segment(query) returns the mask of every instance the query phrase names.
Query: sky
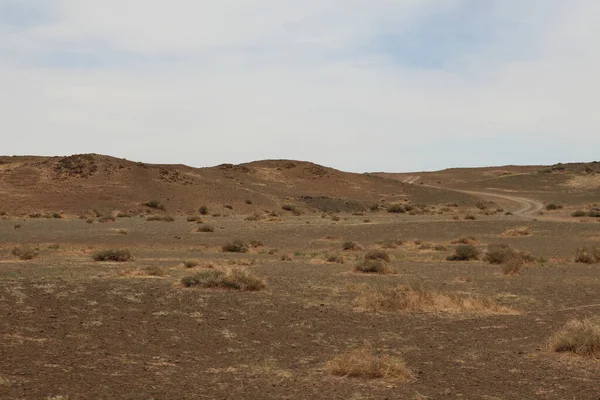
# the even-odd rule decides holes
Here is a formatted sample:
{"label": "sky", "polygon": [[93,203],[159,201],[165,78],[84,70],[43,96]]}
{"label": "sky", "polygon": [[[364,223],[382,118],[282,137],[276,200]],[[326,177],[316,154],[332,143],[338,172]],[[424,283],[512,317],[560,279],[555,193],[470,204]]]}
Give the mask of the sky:
{"label": "sky", "polygon": [[124,0],[0,0],[0,155],[61,155],[96,153],[145,162],[185,164],[198,167],[265,159],[292,159],[309,161],[348,171],[420,171],[457,167],[520,164],[553,164],[559,162],[600,160],[600,113],[597,109],[600,85],[600,0]]}

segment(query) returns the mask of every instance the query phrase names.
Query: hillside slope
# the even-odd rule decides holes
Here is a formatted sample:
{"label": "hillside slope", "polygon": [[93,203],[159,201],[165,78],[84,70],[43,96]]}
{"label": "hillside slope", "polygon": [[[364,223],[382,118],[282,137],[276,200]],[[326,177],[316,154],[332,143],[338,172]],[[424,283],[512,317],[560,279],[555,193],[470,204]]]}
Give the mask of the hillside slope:
{"label": "hillside slope", "polygon": [[283,203],[293,203],[307,211],[353,211],[383,200],[390,202],[408,199],[416,203],[434,204],[446,202],[470,203],[472,199],[466,195],[440,189],[422,187],[368,174],[347,173],[307,162],[284,160],[258,161],[239,165],[225,164],[208,168],[194,168],[183,165],[169,165],[147,164],[95,154],[85,154],[66,157],[0,157],[0,210],[17,216],[37,212],[61,212],[67,214],[80,214],[92,209],[140,212],[145,210],[143,203],[155,199],[165,204],[168,213],[188,213],[205,204],[214,212],[225,212],[229,214],[240,214],[269,209],[279,209]]}

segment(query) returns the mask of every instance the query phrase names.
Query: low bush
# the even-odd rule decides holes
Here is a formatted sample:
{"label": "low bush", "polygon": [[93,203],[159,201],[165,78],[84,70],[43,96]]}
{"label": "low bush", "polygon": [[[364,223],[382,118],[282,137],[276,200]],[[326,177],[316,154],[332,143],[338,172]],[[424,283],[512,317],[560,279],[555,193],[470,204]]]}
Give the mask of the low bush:
{"label": "low bush", "polygon": [[256,291],[265,289],[267,287],[266,283],[263,279],[256,276],[250,271],[246,269],[234,268],[229,269],[210,269],[198,272],[195,275],[184,277],[181,282],[186,287],[217,288],[234,289],[244,291]]}
{"label": "low bush", "polygon": [[357,307],[373,311],[407,311],[438,312],[459,313],[457,312],[492,314],[516,314],[515,310],[503,306],[493,299],[460,293],[450,294],[440,293],[426,289],[422,283],[418,281],[388,289],[377,289],[361,293],[354,302]]}
{"label": "low bush", "polygon": [[19,258],[21,260],[30,260],[37,257],[39,255],[38,250],[29,246],[17,246],[12,249],[11,253],[15,256]]}
{"label": "low bush", "polygon": [[478,249],[472,245],[460,245],[455,248],[455,253],[447,257],[447,260],[452,261],[460,261],[477,260],[480,253]]}
{"label": "low bush", "polygon": [[468,214],[470,215],[467,215],[463,218],[466,220],[476,220],[476,217],[474,215]]}
{"label": "low bush", "polygon": [[503,236],[514,237],[525,236],[529,236],[533,235],[529,227],[525,226],[521,227],[507,230],[503,233]]}
{"label": "low bush", "polygon": [[367,273],[386,274],[391,274],[395,272],[389,267],[385,265],[382,261],[376,260],[364,260],[360,262],[355,266],[355,272]]}
{"label": "low bush", "polygon": [[403,204],[395,203],[396,204],[392,204],[387,207],[387,212],[390,213],[406,213],[407,211],[404,205]]}
{"label": "low bush", "polygon": [[225,252],[229,252],[244,253],[248,252],[248,249],[244,242],[240,240],[234,240],[234,241],[227,243],[226,244],[222,246],[222,251]]}
{"label": "low bush", "polygon": [[199,265],[200,264],[196,261],[190,260],[186,261],[183,262],[185,268],[193,268]]}
{"label": "low bush", "polygon": [[551,210],[555,210],[562,209],[563,207],[562,205],[558,205],[554,203],[550,203],[545,206],[545,209],[550,211]]}
{"label": "low bush", "polygon": [[208,207],[206,205],[202,205],[204,206],[199,207],[199,213],[202,215],[208,215],[209,211],[208,212]]}
{"label": "low bush", "polygon": [[381,250],[369,250],[364,256],[364,260],[372,260],[385,261],[389,262],[390,258],[389,254],[385,251]]}
{"label": "low bush", "polygon": [[478,242],[478,240],[473,236],[464,236],[466,237],[462,237],[451,242],[453,244],[471,244],[471,245],[479,243]]}
{"label": "low bush", "polygon": [[125,249],[107,249],[94,253],[92,257],[94,261],[107,261],[124,262],[132,260],[133,256],[129,250]]}
{"label": "low bush", "polygon": [[353,350],[337,356],[325,364],[325,369],[330,373],[337,376],[356,378],[376,379],[380,378],[387,379],[392,379],[400,381],[411,381],[415,380],[415,376],[401,359],[384,355],[376,355],[370,347],[366,345],[361,348]]}
{"label": "low bush", "polygon": [[597,358],[600,357],[600,317],[596,316],[588,319],[574,319],[570,321],[558,332],[552,336],[548,342],[550,350],[556,352],[571,352],[579,355],[593,357]]}
{"label": "low bush", "polygon": [[586,211],[578,210],[571,213],[572,218],[573,217],[583,217],[587,215]]}
{"label": "low bush", "polygon": [[215,229],[213,225],[207,224],[202,224],[201,226],[197,228],[196,232],[204,232],[202,233],[214,232]]}
{"label": "low bush", "polygon": [[344,260],[343,256],[339,255],[328,255],[325,262],[332,263],[344,264]]}
{"label": "low bush", "polygon": [[575,261],[581,263],[592,264],[600,262],[600,246],[595,246],[593,247],[581,247],[576,250]]}
{"label": "low bush", "polygon": [[165,275],[165,272],[161,267],[157,266],[149,266],[145,268],[144,267],[144,272],[149,276],[154,276],[161,277]]}
{"label": "low bush", "polygon": [[146,206],[150,208],[161,210],[165,210],[165,208],[164,204],[163,204],[157,200],[150,200],[143,204]]}
{"label": "low bush", "polygon": [[342,245],[343,250],[348,251],[357,251],[362,249],[362,246],[361,246],[357,243],[353,241],[345,241]]}

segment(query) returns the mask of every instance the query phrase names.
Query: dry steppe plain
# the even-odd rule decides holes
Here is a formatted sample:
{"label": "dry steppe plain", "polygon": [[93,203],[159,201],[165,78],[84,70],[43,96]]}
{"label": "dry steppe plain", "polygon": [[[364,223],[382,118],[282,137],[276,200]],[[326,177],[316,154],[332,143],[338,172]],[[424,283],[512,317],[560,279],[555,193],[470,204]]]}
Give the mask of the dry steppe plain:
{"label": "dry steppe plain", "polygon": [[[600,246],[600,224],[597,217],[571,218],[572,209],[590,207],[594,196],[576,193],[580,203],[565,201],[563,209],[510,215],[522,205],[504,198],[489,198],[444,206],[445,199],[427,207],[428,212],[389,213],[383,205],[377,210],[346,212],[317,212],[304,206],[269,205],[270,210],[250,210],[253,203],[218,209],[211,203],[205,216],[190,208],[178,213],[167,209],[103,219],[101,215],[64,215],[51,219],[10,211],[0,219],[0,399],[23,399],[515,399],[600,399],[600,363],[596,357],[550,351],[548,340],[573,318],[592,318],[600,313],[600,264],[575,263],[577,248]],[[257,291],[183,286],[182,278],[216,270],[244,269],[266,282],[266,288]],[[502,267],[484,260],[487,245],[501,242],[532,256],[515,274],[505,274]],[[331,362],[356,350],[373,355],[384,371],[376,376],[335,372]],[[398,309],[372,300],[395,289],[401,293],[423,293],[442,302]],[[383,262],[391,274],[356,273],[355,266],[373,250],[383,251],[390,259]],[[94,254],[107,249],[128,249],[134,258],[126,262],[94,261]],[[466,241],[482,253],[477,259],[462,261],[446,260],[460,246]],[[403,378],[392,373],[396,365],[391,360],[402,360],[411,375]],[[226,252],[222,246],[235,240],[243,242],[246,252]],[[488,190],[491,183],[451,187],[455,190]],[[506,232],[527,226],[523,235],[512,236]],[[172,215],[173,220],[151,220],[154,215]],[[540,203],[553,200],[530,191]],[[19,259],[23,251],[31,251],[32,259]],[[205,232],[197,231],[202,226],[213,227]],[[518,196],[518,186],[510,192]],[[452,301],[462,299],[459,307]]]}

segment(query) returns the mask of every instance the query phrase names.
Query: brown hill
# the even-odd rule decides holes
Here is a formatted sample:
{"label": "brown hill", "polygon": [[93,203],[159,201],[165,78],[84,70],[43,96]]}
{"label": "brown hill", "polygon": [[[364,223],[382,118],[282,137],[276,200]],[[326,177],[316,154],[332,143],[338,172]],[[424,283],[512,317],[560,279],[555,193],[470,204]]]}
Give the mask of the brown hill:
{"label": "brown hill", "polygon": [[475,190],[517,193],[542,201],[570,204],[595,203],[600,197],[600,162],[590,162],[588,163],[561,163],[549,166],[510,166],[475,168],[454,168],[431,172],[397,173],[375,173],[376,176],[432,186],[464,190]]}
{"label": "brown hill", "polygon": [[118,210],[137,213],[153,211],[143,205],[146,201],[155,200],[165,205],[166,213],[189,213],[206,204],[213,213],[241,214],[267,210],[280,210],[282,204],[291,203],[306,211],[351,211],[364,209],[373,203],[382,201],[391,202],[407,199],[415,203],[432,204],[443,202],[470,203],[474,200],[468,196],[455,192],[409,184],[368,174],[347,173],[307,162],[284,160],[267,160],[238,165],[226,164],[208,168],[194,168],[183,165],[163,165],[147,164],[95,154],[86,154],[64,157],[38,157],[28,156],[0,157],[0,211],[15,215],[56,212],[77,215],[96,208],[102,212]]}

